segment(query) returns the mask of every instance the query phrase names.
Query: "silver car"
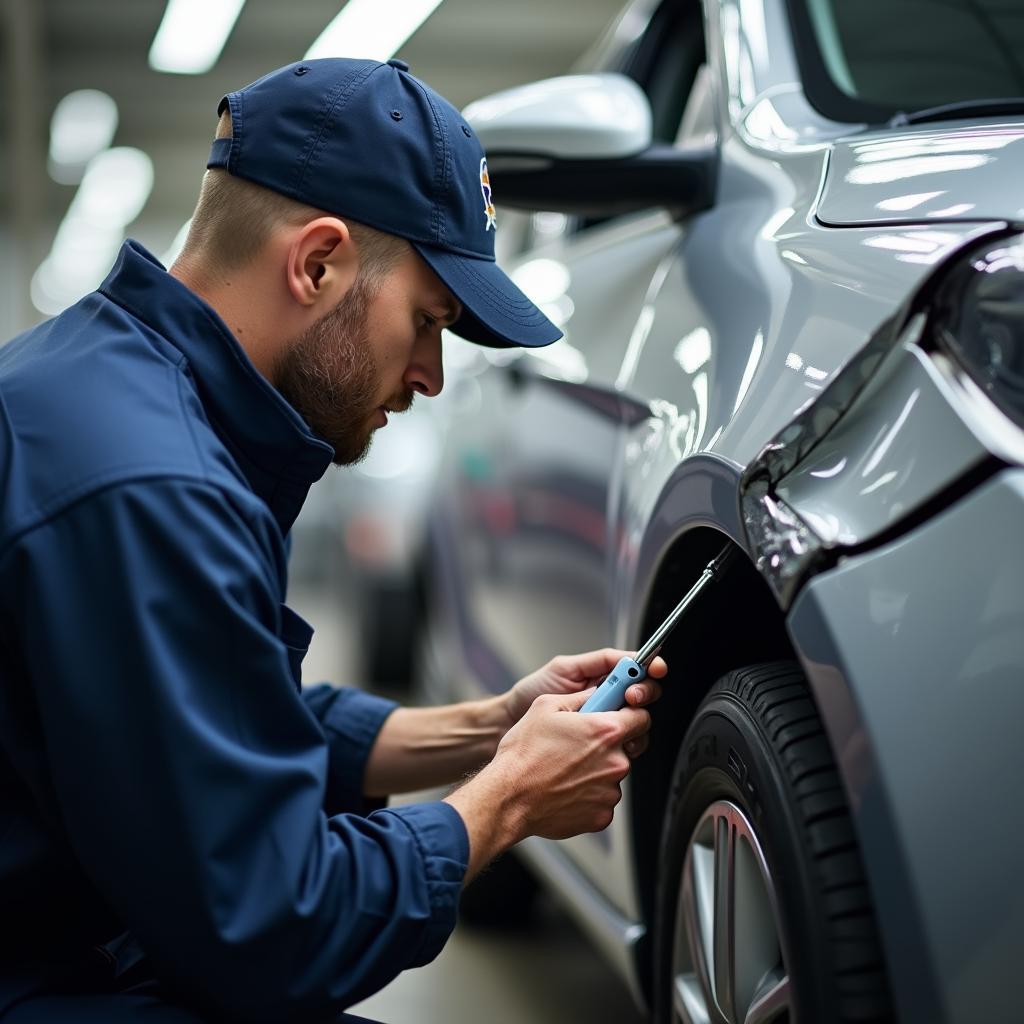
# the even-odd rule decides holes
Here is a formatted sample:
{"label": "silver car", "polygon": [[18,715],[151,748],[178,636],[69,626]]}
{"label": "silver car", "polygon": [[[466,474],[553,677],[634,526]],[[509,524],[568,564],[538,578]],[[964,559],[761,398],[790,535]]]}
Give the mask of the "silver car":
{"label": "silver car", "polygon": [[466,112],[484,142],[497,201],[535,214],[519,222],[526,247],[509,265],[517,281],[566,332],[554,347],[469,355],[454,386],[460,411],[450,433],[432,525],[433,649],[445,667],[445,699],[498,691],[554,654],[612,644],[634,650],[724,547],[738,551],[725,578],[694,606],[663,652],[671,667],[647,754],[635,763],[612,827],[568,842],[528,841],[518,851],[532,872],[566,901],[607,959],[659,1021],[956,1024],[1024,1021],[1015,975],[1024,956],[1023,833],[1019,822],[1024,696],[1024,98],[1024,6],[1006,0],[671,0],[637,0],[577,73],[474,103]]}

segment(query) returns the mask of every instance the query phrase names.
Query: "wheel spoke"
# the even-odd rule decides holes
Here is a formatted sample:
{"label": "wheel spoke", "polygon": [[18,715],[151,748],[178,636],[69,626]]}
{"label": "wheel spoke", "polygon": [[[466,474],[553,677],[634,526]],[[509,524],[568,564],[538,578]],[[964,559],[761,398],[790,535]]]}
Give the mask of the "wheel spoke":
{"label": "wheel spoke", "polygon": [[673,1014],[674,1018],[687,1024],[692,1024],[684,986],[683,978],[678,974],[673,977],[672,992],[672,996]]}
{"label": "wheel spoke", "polygon": [[735,957],[736,953],[734,928],[735,916],[735,829],[731,820],[723,814],[715,822],[714,853],[715,868],[713,973],[715,998],[724,1017],[730,1021],[736,1021],[735,996]]}
{"label": "wheel spoke", "polygon": [[685,854],[675,914],[672,957],[671,1000],[673,1021],[682,1024],[780,1024],[792,1010],[789,975],[779,933],[772,880],[756,834],[742,810],[730,801],[720,800],[707,808],[693,831]]}
{"label": "wheel spoke", "polygon": [[[689,958],[695,977],[691,978],[680,970],[681,957],[676,956],[674,998],[680,1000],[680,1015],[684,1021],[700,1022],[718,1019],[714,1011],[715,1006],[712,977],[714,914],[714,874],[715,868],[713,851],[696,842],[691,848],[689,864],[683,883],[681,916],[685,926],[676,937],[676,944],[685,943],[689,950]],[[696,1005],[698,987],[706,1007],[702,1014]]]}
{"label": "wheel spoke", "polygon": [[707,1005],[706,998],[700,990],[696,981],[692,976],[677,975],[674,980],[673,989],[673,1006],[674,1016],[684,1024],[712,1024],[706,1010]]}
{"label": "wheel spoke", "polygon": [[743,1021],[749,1008],[764,989],[767,977],[781,978],[785,973],[772,900],[751,837],[738,828],[734,851],[734,877],[735,883],[733,931],[734,937],[734,998],[737,1021]]}
{"label": "wheel spoke", "polygon": [[753,1000],[744,1020],[744,1024],[770,1024],[790,1009],[790,984],[788,975],[779,976],[777,972],[772,972],[765,980]]}

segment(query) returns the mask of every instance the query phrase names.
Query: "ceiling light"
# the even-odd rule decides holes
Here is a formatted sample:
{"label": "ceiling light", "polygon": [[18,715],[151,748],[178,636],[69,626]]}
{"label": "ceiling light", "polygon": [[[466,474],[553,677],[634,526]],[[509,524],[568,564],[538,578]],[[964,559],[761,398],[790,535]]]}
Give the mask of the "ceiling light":
{"label": "ceiling light", "polygon": [[441,0],[350,0],[307,51],[305,59],[336,57],[371,59],[382,61],[390,59],[440,5]]}
{"label": "ceiling light", "polygon": [[56,314],[96,287],[110,268],[124,237],[124,230],[140,213],[150,194],[153,182],[153,167],[150,158],[140,150],[120,147],[103,151],[90,162],[77,192],[57,232],[51,251],[37,270],[31,282],[31,295],[34,305],[43,313]]}
{"label": "ceiling light", "polygon": [[49,162],[51,177],[63,184],[75,184],[80,181],[86,165],[96,154],[109,147],[118,126],[118,109],[114,100],[107,94],[93,89],[84,89],[69,93],[56,106],[51,120]]}
{"label": "ceiling light", "polygon": [[136,218],[147,200],[153,185],[153,167],[150,159],[142,150],[126,147],[119,147],[102,152],[90,162],[78,191],[68,212],[98,226],[115,225],[120,230]]}
{"label": "ceiling light", "polygon": [[217,61],[246,0],[168,0],[167,7],[149,53],[149,65],[159,71],[187,74],[198,74],[208,71]]}

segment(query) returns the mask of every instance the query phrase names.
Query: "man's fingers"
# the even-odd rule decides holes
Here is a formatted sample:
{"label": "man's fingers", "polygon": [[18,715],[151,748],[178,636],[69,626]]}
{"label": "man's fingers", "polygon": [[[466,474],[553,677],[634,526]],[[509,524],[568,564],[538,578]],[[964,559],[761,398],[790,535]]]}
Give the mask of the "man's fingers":
{"label": "man's fingers", "polygon": [[648,681],[629,687],[626,692],[626,699],[629,704],[635,707],[640,707],[654,702],[662,696],[662,689],[660,685],[652,681]]}
{"label": "man's fingers", "polygon": [[626,653],[610,648],[604,648],[575,655],[561,657],[554,659],[556,664],[562,660],[562,666],[557,666],[563,669],[566,675],[578,681],[598,678],[607,675]]}
{"label": "man's fingers", "polygon": [[629,740],[624,744],[624,750],[628,757],[635,758],[645,752],[649,744],[649,733]]}
{"label": "man's fingers", "polygon": [[643,709],[628,706],[615,712],[606,712],[606,714],[616,714],[623,731],[619,741],[624,743],[629,740],[644,734],[649,730],[651,721],[649,712]]}
{"label": "man's fingers", "polygon": [[665,661],[661,656],[657,656],[651,662],[647,669],[648,676],[657,679],[663,678],[667,673],[668,667]]}
{"label": "man's fingers", "polygon": [[592,686],[572,694],[557,695],[556,698],[561,709],[571,711],[578,711],[595,692],[596,688]]}
{"label": "man's fingers", "polygon": [[[609,647],[582,653],[577,655],[564,655],[556,657],[551,664],[557,673],[578,682],[588,681],[601,682],[624,657],[635,657],[636,651],[625,651]],[[648,676],[657,679],[664,677],[668,670],[664,659],[659,656],[654,658],[647,668]]]}

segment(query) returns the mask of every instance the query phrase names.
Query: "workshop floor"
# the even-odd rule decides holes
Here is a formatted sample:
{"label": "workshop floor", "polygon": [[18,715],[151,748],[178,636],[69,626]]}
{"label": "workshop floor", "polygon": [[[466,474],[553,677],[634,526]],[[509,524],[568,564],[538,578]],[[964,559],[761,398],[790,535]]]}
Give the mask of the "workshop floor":
{"label": "workshop floor", "polygon": [[[610,974],[585,937],[554,901],[543,901],[531,926],[516,930],[483,931],[460,925],[439,957],[427,967],[405,972],[383,991],[355,1007],[352,1011],[386,1024],[541,1024],[581,1024],[597,1020],[625,1024],[640,1024],[645,1019],[636,1010],[624,986]],[[352,678],[349,653],[356,638],[348,634],[345,602],[334,587],[293,577],[288,603],[316,627],[316,634],[303,668],[304,679],[344,681]]]}
{"label": "workshop floor", "polygon": [[541,909],[535,924],[519,932],[482,932],[460,925],[437,960],[423,968],[406,972],[380,993],[356,1007],[352,1011],[388,1024],[532,1024],[581,1024],[595,1021],[636,1024],[642,1021],[624,987],[606,972],[600,959],[565,914],[549,903]]}

